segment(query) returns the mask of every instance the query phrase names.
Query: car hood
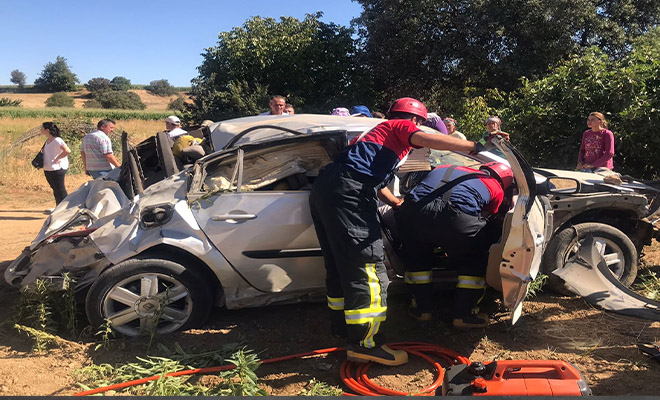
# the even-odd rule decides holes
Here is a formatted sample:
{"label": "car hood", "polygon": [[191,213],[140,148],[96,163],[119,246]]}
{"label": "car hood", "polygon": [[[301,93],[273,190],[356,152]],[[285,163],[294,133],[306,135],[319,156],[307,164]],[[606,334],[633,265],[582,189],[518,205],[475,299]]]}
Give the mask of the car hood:
{"label": "car hood", "polygon": [[610,184],[604,182],[605,176],[600,174],[574,171],[554,169],[536,168],[535,171],[539,172],[540,170],[545,177],[552,176],[571,178],[578,180],[583,184],[592,185],[597,184],[617,190],[630,191],[643,191],[648,190],[656,192],[660,192],[656,189],[641,182],[637,181],[627,182],[623,182],[619,185]]}

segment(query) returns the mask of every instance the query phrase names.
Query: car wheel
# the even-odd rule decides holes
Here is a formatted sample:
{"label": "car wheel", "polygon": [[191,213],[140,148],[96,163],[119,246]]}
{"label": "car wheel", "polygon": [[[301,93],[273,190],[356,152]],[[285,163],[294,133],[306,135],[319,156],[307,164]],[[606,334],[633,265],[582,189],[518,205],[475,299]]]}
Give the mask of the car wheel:
{"label": "car wheel", "polygon": [[86,298],[86,312],[89,320],[93,327],[101,326],[107,318],[113,329],[126,336],[132,337],[152,333],[155,328],[157,334],[165,334],[201,325],[207,318],[213,303],[213,290],[202,276],[173,261],[158,259],[131,259],[112,267],[102,273],[90,288]]}
{"label": "car wheel", "polygon": [[551,272],[563,266],[567,262],[576,257],[579,245],[588,235],[592,235],[596,241],[605,244],[603,255],[608,266],[616,278],[627,287],[631,285],[637,276],[638,264],[638,257],[636,249],[633,243],[624,233],[610,225],[599,223],[581,223],[564,229],[556,233],[552,238],[545,251],[543,258],[543,270],[549,277],[549,283],[552,288],[564,294],[573,293],[569,292],[563,280]]}

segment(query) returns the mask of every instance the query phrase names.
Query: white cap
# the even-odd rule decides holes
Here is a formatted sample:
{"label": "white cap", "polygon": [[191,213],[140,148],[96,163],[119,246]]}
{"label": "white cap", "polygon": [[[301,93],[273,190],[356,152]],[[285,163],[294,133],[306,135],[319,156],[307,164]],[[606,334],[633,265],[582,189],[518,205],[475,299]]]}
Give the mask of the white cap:
{"label": "white cap", "polygon": [[165,119],[165,122],[168,122],[176,125],[180,125],[180,120],[177,116],[173,115],[169,116]]}

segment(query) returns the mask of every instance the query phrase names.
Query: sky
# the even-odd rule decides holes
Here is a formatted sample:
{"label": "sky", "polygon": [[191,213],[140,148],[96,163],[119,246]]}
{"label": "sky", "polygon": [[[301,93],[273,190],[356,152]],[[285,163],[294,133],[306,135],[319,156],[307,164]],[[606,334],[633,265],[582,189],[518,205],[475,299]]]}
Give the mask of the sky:
{"label": "sky", "polygon": [[216,45],[218,33],[240,26],[252,16],[273,17],[292,16],[302,20],[306,14],[322,10],[324,22],[348,26],[351,20],[360,14],[362,6],[349,0],[283,0],[279,2],[260,0],[190,0],[180,1],[112,0],[0,0],[0,85],[10,85],[11,70],[18,69],[27,75],[26,84],[32,84],[47,63],[54,62],[57,56],[65,57],[71,69],[83,84],[95,77],[111,78],[122,75],[135,84],[147,84],[152,80],[167,79],[173,86],[190,86],[190,80],[197,76],[197,68],[202,62],[203,49]]}

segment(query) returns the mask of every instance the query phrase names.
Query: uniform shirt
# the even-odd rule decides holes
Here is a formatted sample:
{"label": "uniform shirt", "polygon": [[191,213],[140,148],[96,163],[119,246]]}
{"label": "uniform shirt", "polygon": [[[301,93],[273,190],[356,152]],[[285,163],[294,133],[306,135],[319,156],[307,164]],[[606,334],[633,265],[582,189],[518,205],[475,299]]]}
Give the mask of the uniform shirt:
{"label": "uniform shirt", "polygon": [[43,170],[48,171],[66,170],[69,166],[68,157],[61,158],[56,164],[54,160],[62,151],[61,147],[66,144],[61,137],[56,137],[50,143],[46,142],[43,150],[44,158],[44,163]]}
{"label": "uniform shirt", "polygon": [[[497,212],[503,200],[503,190],[497,179],[486,174],[478,170],[458,165],[449,178],[449,182],[460,177],[470,173],[479,173],[484,175],[478,177],[470,178],[462,182],[451,188],[451,194],[449,198],[450,203],[464,213],[471,215],[478,216],[483,211],[493,214]],[[416,186],[412,190],[408,195],[406,201],[411,200],[416,202],[428,196],[437,188],[442,185],[442,179],[449,165],[437,166]],[[441,197],[445,192],[433,196]]]}
{"label": "uniform shirt", "polygon": [[112,148],[111,140],[106,134],[99,130],[96,130],[84,136],[82,142],[82,150],[85,154],[86,168],[89,171],[108,171],[114,168],[106,158],[105,155],[113,153]]}
{"label": "uniform shirt", "polygon": [[409,142],[413,134],[420,131],[416,124],[409,120],[389,120],[379,124],[366,134],[353,140],[347,149],[336,161],[361,174],[375,178],[380,182],[384,182],[393,171],[404,161],[412,148],[420,148]]}

